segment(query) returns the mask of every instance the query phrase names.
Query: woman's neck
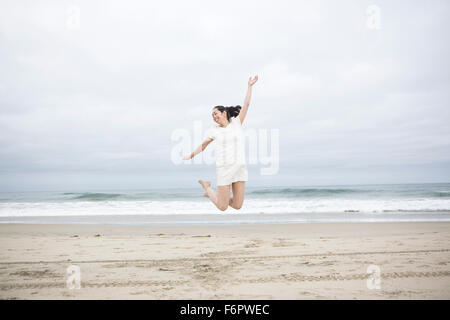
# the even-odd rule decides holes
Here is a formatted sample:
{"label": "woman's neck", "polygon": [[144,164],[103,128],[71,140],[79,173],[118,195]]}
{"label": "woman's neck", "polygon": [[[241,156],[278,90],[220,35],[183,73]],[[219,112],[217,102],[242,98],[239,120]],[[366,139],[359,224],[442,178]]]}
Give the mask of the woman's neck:
{"label": "woman's neck", "polygon": [[230,124],[230,121],[226,120],[225,121],[224,119],[225,123],[223,123],[222,122],[221,127],[225,128],[226,127]]}

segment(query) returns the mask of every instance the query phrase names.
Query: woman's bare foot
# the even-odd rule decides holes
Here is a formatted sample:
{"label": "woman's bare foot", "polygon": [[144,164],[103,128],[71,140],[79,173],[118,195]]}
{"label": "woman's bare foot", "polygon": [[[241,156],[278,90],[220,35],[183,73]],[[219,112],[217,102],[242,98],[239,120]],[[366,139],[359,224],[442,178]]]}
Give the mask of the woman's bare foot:
{"label": "woman's bare foot", "polygon": [[205,190],[209,187],[211,186],[211,182],[209,181],[198,180],[198,181],[202,186]]}
{"label": "woman's bare foot", "polygon": [[[206,191],[206,188],[211,186],[211,185],[210,181],[206,181],[206,182],[202,180],[197,181],[202,185],[202,186]],[[207,191],[204,195],[204,197],[209,197],[207,193]]]}

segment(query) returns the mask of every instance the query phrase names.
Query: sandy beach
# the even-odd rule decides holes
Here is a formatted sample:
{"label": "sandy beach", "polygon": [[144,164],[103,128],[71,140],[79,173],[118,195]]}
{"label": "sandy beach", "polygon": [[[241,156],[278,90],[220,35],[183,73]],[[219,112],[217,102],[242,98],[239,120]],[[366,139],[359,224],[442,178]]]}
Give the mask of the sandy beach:
{"label": "sandy beach", "polygon": [[[221,226],[141,226],[0,224],[0,299],[450,299],[450,222],[408,222],[386,223],[340,223],[272,224]],[[79,267],[80,289],[72,288],[66,284],[68,277],[67,269],[71,266]]]}

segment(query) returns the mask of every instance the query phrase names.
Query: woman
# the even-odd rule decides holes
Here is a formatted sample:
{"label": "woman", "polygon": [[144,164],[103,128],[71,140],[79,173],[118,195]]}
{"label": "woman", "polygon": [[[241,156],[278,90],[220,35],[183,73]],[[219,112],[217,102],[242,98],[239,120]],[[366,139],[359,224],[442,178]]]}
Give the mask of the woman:
{"label": "woman", "polygon": [[[206,191],[205,196],[209,198],[216,206],[220,210],[224,211],[230,206],[235,209],[241,209],[244,199],[245,183],[248,179],[248,173],[245,161],[244,140],[243,134],[241,126],[245,118],[250,102],[253,84],[258,80],[258,75],[253,78],[249,77],[248,88],[243,107],[239,106],[231,107],[216,106],[213,109],[212,115],[213,119],[218,125],[210,128],[207,132],[207,139],[190,154],[182,159],[187,160],[191,159],[197,154],[204,150],[213,140],[217,140],[216,149],[216,158],[217,192],[212,189],[210,181],[198,181]],[[234,197],[230,198],[230,184],[232,186],[233,196]]]}

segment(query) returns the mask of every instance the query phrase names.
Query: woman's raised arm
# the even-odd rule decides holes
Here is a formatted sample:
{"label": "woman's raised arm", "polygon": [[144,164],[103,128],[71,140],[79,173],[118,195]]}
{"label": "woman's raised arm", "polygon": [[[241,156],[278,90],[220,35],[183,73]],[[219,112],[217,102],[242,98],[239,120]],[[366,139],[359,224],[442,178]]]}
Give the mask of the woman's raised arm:
{"label": "woman's raised arm", "polygon": [[242,124],[246,116],[250,102],[251,99],[252,89],[253,84],[258,80],[258,76],[257,75],[252,79],[250,76],[248,83],[248,88],[244,103],[242,108],[239,114],[241,124]]}

